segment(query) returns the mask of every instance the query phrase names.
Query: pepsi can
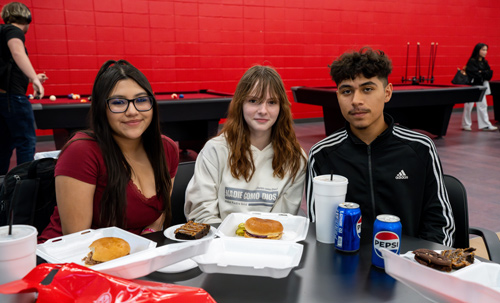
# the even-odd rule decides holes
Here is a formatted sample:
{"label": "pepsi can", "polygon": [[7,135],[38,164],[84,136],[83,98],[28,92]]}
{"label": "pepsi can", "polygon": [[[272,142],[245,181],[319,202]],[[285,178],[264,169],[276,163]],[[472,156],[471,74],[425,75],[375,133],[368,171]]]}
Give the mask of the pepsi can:
{"label": "pepsi can", "polygon": [[335,221],[335,240],[334,244],[337,250],[347,252],[354,252],[358,251],[360,247],[361,225],[362,219],[360,207],[357,203],[347,202],[339,204],[336,212]]}
{"label": "pepsi can", "polygon": [[402,226],[399,217],[392,215],[382,214],[384,215],[378,215],[375,222],[374,221],[373,236],[372,264],[377,267],[381,268],[385,268],[382,254],[379,248],[385,248],[399,255],[400,251],[401,238]]}

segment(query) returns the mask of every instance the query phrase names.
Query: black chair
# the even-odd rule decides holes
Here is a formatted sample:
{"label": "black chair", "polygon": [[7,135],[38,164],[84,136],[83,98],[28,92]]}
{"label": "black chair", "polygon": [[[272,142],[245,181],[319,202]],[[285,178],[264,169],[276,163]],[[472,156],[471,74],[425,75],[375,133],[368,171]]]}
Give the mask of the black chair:
{"label": "black chair", "polygon": [[483,240],[490,259],[492,262],[500,263],[500,241],[497,235],[492,231],[487,229],[476,227],[469,227],[467,194],[464,186],[458,179],[450,175],[444,175],[444,181],[453,212],[456,230],[455,233],[455,241],[454,248],[465,248],[469,247],[469,234],[477,235],[481,237]]}
{"label": "black chair", "polygon": [[193,175],[194,171],[195,161],[191,161],[189,162],[183,162],[179,163],[178,170],[175,178],[171,197],[172,211],[172,225],[182,224],[187,222],[184,213],[184,208],[185,196],[186,188]]}

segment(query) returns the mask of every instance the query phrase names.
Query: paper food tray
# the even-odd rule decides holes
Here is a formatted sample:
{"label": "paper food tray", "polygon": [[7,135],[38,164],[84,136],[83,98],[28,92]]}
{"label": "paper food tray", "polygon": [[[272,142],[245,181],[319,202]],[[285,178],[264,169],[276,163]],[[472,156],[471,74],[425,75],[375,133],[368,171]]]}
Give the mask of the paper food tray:
{"label": "paper food tray", "polygon": [[298,266],[303,252],[303,247],[301,244],[271,240],[264,240],[241,238],[218,238],[211,241],[211,243],[206,254],[192,258],[198,265],[201,270],[206,273],[219,273],[269,277],[276,278],[283,278],[289,275],[292,268]]}
{"label": "paper food tray", "polygon": [[452,303],[463,302],[500,302],[500,264],[481,262],[477,260],[471,265],[462,269],[452,271],[451,273],[443,272],[424,266],[408,258],[404,255],[400,256],[382,248],[382,253],[384,257],[386,273],[406,285],[415,290],[428,299],[434,302],[448,302]]}
{"label": "paper food tray", "polygon": [[[227,237],[242,238],[235,234],[237,228],[240,223],[244,223],[248,219],[252,217],[256,217],[264,219],[269,219],[276,220],[282,223],[284,229],[282,238],[278,241],[287,241],[296,242],[304,240],[306,238],[309,226],[309,220],[305,217],[282,213],[272,213],[250,212],[248,213],[232,213],[226,217],[217,230],[217,235],[222,238]],[[257,239],[260,241],[270,241],[266,239]]]}
{"label": "paper food tray", "polygon": [[156,248],[157,243],[140,236],[131,233],[116,227],[110,227],[96,230],[91,229],[76,233],[48,240],[47,242],[37,245],[37,255],[44,259],[50,263],[68,263],[72,262],[80,265],[84,265],[83,259],[90,251],[88,247],[93,241],[103,237],[118,237],[127,241],[131,247],[130,255],[96,265],[90,267],[94,270],[129,279],[137,278],[148,274],[156,270],[206,252],[208,245],[207,241],[186,242],[168,245]]}

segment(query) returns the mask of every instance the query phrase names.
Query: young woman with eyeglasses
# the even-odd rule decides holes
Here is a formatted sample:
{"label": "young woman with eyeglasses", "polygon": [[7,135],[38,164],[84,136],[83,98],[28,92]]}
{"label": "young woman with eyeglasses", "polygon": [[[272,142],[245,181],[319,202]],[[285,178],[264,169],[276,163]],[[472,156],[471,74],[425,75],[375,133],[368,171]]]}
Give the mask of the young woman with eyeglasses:
{"label": "young woman with eyeglasses", "polygon": [[149,82],[139,70],[126,61],[106,61],[98,73],[93,87],[89,130],[77,132],[62,149],[55,170],[57,206],[48,226],[39,238],[39,242],[55,237],[91,228],[98,228],[116,226],[137,234],[162,230],[171,224],[171,211],[170,196],[179,161],[179,151],[177,145],[170,139],[161,134],[157,104]]}

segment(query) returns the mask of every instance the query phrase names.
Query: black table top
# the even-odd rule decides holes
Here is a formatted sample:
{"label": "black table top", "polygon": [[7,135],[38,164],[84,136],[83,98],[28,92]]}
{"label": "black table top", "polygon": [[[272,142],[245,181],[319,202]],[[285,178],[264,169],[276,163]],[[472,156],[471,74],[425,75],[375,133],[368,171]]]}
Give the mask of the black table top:
{"label": "black table top", "polygon": [[[481,101],[485,88],[481,86],[438,85],[421,85],[395,84],[392,96],[389,102],[385,103],[385,108],[411,107],[416,106],[429,106],[442,105]],[[294,95],[295,102],[322,106],[327,107],[338,107],[338,103],[335,86],[325,87],[316,87],[299,86],[290,88]]]}
{"label": "black table top", "polygon": [[[362,239],[360,251],[354,254],[347,254],[337,251],[332,245],[320,243],[315,240],[315,225],[311,223],[306,240],[299,243],[304,245],[303,255],[299,266],[293,269],[287,277],[282,279],[238,275],[220,274],[206,274],[196,268],[180,273],[170,274],[155,272],[143,278],[149,280],[203,288],[218,302],[377,302],[428,302],[425,298],[407,286],[397,281],[381,270],[371,266],[371,239]],[[419,248],[440,249],[446,249],[443,245],[403,235],[401,253]],[[144,236],[157,242],[159,247],[174,242],[164,237],[161,231]]]}

